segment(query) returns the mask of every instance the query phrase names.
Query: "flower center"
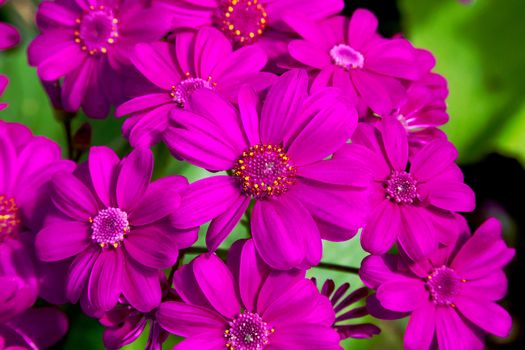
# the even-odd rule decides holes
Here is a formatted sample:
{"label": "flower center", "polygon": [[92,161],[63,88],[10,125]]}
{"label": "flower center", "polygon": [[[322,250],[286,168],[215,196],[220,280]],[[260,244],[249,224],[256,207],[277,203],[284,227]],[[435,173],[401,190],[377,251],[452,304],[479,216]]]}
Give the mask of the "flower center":
{"label": "flower center", "polygon": [[219,27],[224,33],[232,38],[236,43],[245,44],[252,44],[258,37],[262,35],[267,25],[267,13],[262,5],[256,0],[226,0],[219,9],[218,22]]}
{"label": "flower center", "polygon": [[192,93],[202,88],[206,88],[210,90],[215,90],[216,83],[212,82],[212,78],[210,77],[206,80],[199,78],[195,78],[189,77],[189,73],[186,73],[187,78],[176,85],[172,85],[170,95],[172,99],[180,108],[184,108],[190,97]]}
{"label": "flower center", "polygon": [[112,10],[102,5],[97,7],[91,5],[89,10],[76,20],[78,26],[74,33],[75,35],[75,42],[81,45],[82,49],[92,55],[99,54],[106,54],[109,46],[115,43],[118,37],[118,20],[114,15]]}
{"label": "flower center", "polygon": [[0,242],[9,237],[11,237],[18,233],[21,222],[19,210],[13,198],[9,198],[3,195],[0,195]]}
{"label": "flower center", "polygon": [[364,56],[359,52],[348,45],[344,44],[338,44],[333,47],[330,51],[330,55],[334,64],[348,70],[353,69],[359,68],[363,68],[364,62]]}
{"label": "flower center", "polygon": [[229,329],[225,331],[224,336],[227,340],[226,347],[229,350],[258,350],[263,348],[268,342],[269,335],[273,333],[274,329],[269,327],[258,314],[245,311],[245,312],[237,316],[234,320],[229,323],[230,327]]}
{"label": "flower center", "polygon": [[111,208],[104,209],[98,212],[94,219],[89,218],[93,229],[92,240],[102,247],[102,248],[111,246],[118,248],[124,239],[126,233],[128,233],[130,229],[127,213],[117,208]]}
{"label": "flower center", "polygon": [[390,177],[386,180],[385,187],[386,197],[391,200],[399,204],[412,204],[417,197],[417,183],[409,173],[403,172],[398,172],[394,171]]}
{"label": "flower center", "polygon": [[427,278],[427,285],[434,303],[440,305],[446,305],[454,307],[453,299],[455,295],[457,295],[461,287],[461,284],[466,282],[466,280],[460,278],[455,271],[445,266],[435,269]]}
{"label": "flower center", "polygon": [[239,179],[242,191],[247,195],[253,196],[255,198],[261,198],[278,196],[287,191],[289,187],[295,183],[296,169],[290,162],[291,161],[280,146],[259,144],[251,147],[243,153],[237,164],[233,169],[233,175]]}

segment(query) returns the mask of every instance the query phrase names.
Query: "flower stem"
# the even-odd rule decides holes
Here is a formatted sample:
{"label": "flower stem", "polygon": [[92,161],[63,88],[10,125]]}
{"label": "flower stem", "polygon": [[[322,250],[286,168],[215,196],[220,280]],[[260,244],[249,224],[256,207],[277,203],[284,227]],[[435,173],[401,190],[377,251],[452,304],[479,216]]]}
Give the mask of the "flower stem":
{"label": "flower stem", "polygon": [[[314,268],[319,268],[328,270],[337,271],[353,274],[358,274],[359,268],[330,263],[325,262],[321,262]],[[209,253],[208,252],[207,248],[203,247],[190,247],[184,251],[188,254],[196,255],[205,253]],[[221,258],[225,259],[227,255],[227,249],[217,249],[215,253]]]}

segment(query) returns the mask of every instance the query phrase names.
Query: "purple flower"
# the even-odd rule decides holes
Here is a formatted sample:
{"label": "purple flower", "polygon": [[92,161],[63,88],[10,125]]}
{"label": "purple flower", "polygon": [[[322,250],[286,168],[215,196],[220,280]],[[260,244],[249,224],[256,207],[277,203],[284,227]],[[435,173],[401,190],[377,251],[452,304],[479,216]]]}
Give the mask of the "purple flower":
{"label": "purple flower", "polygon": [[253,242],[249,240],[236,242],[230,250],[227,265],[214,254],[202,255],[175,272],[174,285],[183,302],[174,301],[162,303],[156,316],[161,326],[170,332],[186,338],[175,349],[194,349],[207,350],[225,348],[229,350],[253,350],[266,348],[280,350],[295,348],[306,349],[342,349],[339,345],[340,338],[332,326],[335,316],[329,300],[318,292],[311,280],[304,278],[305,271],[294,270],[286,272],[273,270],[266,265],[257,254]]}
{"label": "purple flower", "polygon": [[266,56],[260,48],[248,46],[232,53],[231,43],[215,28],[205,28],[195,33],[187,32],[176,34],[174,44],[165,43],[145,44],[137,45],[132,61],[140,72],[152,83],[156,86],[156,91],[140,96],[120,106],[117,110],[116,116],[132,114],[123,127],[123,133],[134,147],[151,145],[159,141],[168,124],[169,116],[173,112],[175,120],[177,111],[186,108],[188,100],[192,93],[202,87],[215,91],[232,102],[236,100],[242,82],[250,85],[259,91],[270,85],[274,79],[273,74],[260,72],[267,62]]}
{"label": "purple flower", "polygon": [[305,72],[297,70],[286,73],[272,86],[261,109],[257,108],[259,101],[254,91],[244,87],[239,94],[239,111],[223,99],[206,89],[198,90],[190,100],[191,112],[181,110],[166,133],[165,142],[173,153],[191,163],[212,171],[228,171],[228,175],[209,177],[191,184],[183,193],[183,203],[173,218],[175,226],[185,228],[198,226],[211,220],[206,239],[208,248],[213,251],[221,244],[246,211],[252,198],[256,200],[251,217],[251,229],[255,245],[264,260],[274,268],[287,269],[300,266],[312,266],[320,262],[322,251],[321,238],[333,241],[343,241],[351,238],[363,224],[367,213],[366,193],[367,177],[358,169],[347,161],[324,160],[345,144],[355,128],[357,117],[355,111],[337,89],[328,89],[309,96],[307,92],[308,79]]}
{"label": "purple flower", "polygon": [[173,16],[173,29],[189,29],[213,26],[222,31],[237,47],[254,44],[261,46],[272,60],[286,54],[287,50],[287,42],[292,38],[290,29],[283,21],[285,15],[316,20],[327,18],[340,12],[344,6],[344,2],[340,0],[207,0],[203,1],[187,0],[158,0],[159,3],[163,3],[171,9]]}
{"label": "purple flower", "polygon": [[421,78],[422,71],[418,61],[418,53],[407,40],[398,38],[392,39],[381,38],[377,32],[377,18],[369,11],[362,9],[357,9],[350,20],[344,17],[336,17],[316,23],[293,17],[287,18],[287,23],[302,36],[304,40],[294,40],[289,43],[289,51],[291,56],[303,65],[309,67],[313,75],[312,89],[315,91],[324,86],[334,86],[339,87],[352,99],[358,102],[360,109],[367,107],[372,109],[376,114],[387,115],[405,95],[406,89],[403,83]]}
{"label": "purple flower", "polygon": [[403,250],[414,260],[422,259],[437,249],[439,242],[447,244],[455,238],[450,235],[450,225],[457,225],[457,219],[453,213],[473,210],[475,206],[475,194],[463,181],[463,176],[460,169],[454,162],[458,153],[450,142],[442,140],[435,140],[426,145],[409,160],[407,133],[401,124],[393,118],[386,118],[375,126],[361,123],[352,137],[353,144],[346,145],[333,157],[339,160],[354,164],[371,173],[372,177],[370,204],[372,212],[361,236],[362,245],[365,250],[373,254],[385,254],[397,240]]}
{"label": "purple flower", "polygon": [[[445,79],[437,74],[428,74],[425,78],[410,85],[407,91],[407,95],[389,115],[385,115],[384,118],[394,118],[400,121],[407,133],[409,145],[409,151],[411,155],[418,151],[428,143],[436,139],[448,140],[446,134],[436,127],[446,124],[449,118],[446,108],[445,100],[448,94],[447,83]],[[381,120],[377,115],[370,115],[363,119],[368,122],[375,122]]]}
{"label": "purple flower", "polygon": [[[15,46],[20,42],[20,35],[17,29],[11,25],[4,23],[0,22],[0,51],[6,50]],[[7,0],[0,0],[0,6],[3,6]]]}
{"label": "purple flower", "polygon": [[97,311],[107,311],[113,308],[122,294],[131,305],[140,311],[148,312],[160,303],[161,291],[157,270],[167,268],[175,263],[179,249],[187,247],[196,242],[197,230],[177,230],[171,226],[169,216],[180,204],[179,192],[187,186],[187,180],[179,175],[160,179],[150,184],[153,167],[153,154],[147,149],[137,149],[121,161],[111,149],[104,147],[93,147],[90,152],[88,162],[80,165],[75,174],[61,173],[54,177],[52,199],[56,207],[56,213],[49,217],[45,226],[36,237],[36,247],[40,258],[45,261],[58,261],[74,257],[68,272],[66,294],[71,302],[77,302],[81,296]]}
{"label": "purple flower", "polygon": [[379,303],[375,308],[377,316],[393,312],[402,317],[410,313],[410,317],[404,339],[406,349],[423,349],[435,348],[430,344],[437,344],[440,349],[482,349],[484,333],[488,333],[501,337],[508,336],[512,323],[511,317],[502,307],[494,303],[506,294],[507,280],[502,268],[514,257],[514,250],[507,247],[501,236],[501,224],[495,219],[489,219],[471,236],[466,232],[452,245],[441,249],[427,259],[412,264],[394,255],[376,256],[369,256],[362,263],[360,275],[366,285],[377,290],[376,298]]}
{"label": "purple flower", "polygon": [[48,193],[50,180],[55,173],[63,171],[72,171],[74,164],[69,161],[61,160],[61,152],[57,144],[45,138],[33,136],[28,128],[20,124],[0,122],[0,284],[2,288],[0,295],[0,314],[4,316],[17,314],[31,306],[34,302],[38,294],[38,279],[33,260],[33,242],[35,231],[41,224],[43,217],[47,212],[45,202]]}
{"label": "purple flower", "polygon": [[0,349],[12,350],[31,349],[47,349],[57,342],[66,334],[68,327],[68,322],[64,313],[57,309],[49,307],[43,307],[28,310],[21,314],[7,321],[2,321],[0,312]]}
{"label": "purple flower", "polygon": [[105,118],[111,104],[120,103],[129,85],[133,83],[133,72],[130,68],[129,54],[137,43],[157,41],[167,34],[170,24],[169,15],[163,10],[157,7],[147,8],[145,0],[57,0],[41,2],[36,19],[42,33],[31,44],[28,51],[29,63],[38,68],[38,74],[41,79],[47,81],[63,80],[62,89],[62,97],[65,110],[75,113],[81,105],[87,115],[94,118]]}
{"label": "purple flower", "polygon": [[327,279],[321,288],[321,294],[329,298],[336,314],[335,322],[333,326],[339,333],[341,340],[349,338],[357,338],[355,339],[369,338],[382,332],[377,326],[368,323],[354,324],[349,324],[348,321],[364,317],[368,315],[367,306],[361,306],[348,310],[349,307],[369,296],[369,292],[368,288],[363,287],[355,290],[344,296],[350,289],[350,283],[344,283],[335,290],[335,284],[333,280]]}

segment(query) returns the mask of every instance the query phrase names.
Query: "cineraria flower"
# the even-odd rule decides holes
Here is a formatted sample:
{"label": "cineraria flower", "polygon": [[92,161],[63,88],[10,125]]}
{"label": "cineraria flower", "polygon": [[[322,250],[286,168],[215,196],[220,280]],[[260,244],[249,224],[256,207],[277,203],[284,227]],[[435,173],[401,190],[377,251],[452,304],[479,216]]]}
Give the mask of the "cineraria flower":
{"label": "cineraria flower", "polygon": [[344,17],[336,17],[316,23],[310,23],[306,20],[290,17],[286,22],[302,36],[304,40],[294,40],[289,43],[289,53],[296,60],[310,69],[313,74],[312,87],[313,91],[325,86],[337,86],[347,93],[348,97],[358,102],[360,109],[367,107],[379,115],[389,114],[399,101],[404,97],[406,90],[403,82],[416,80],[421,78],[422,71],[419,65],[419,55],[417,51],[407,40],[399,38],[387,39],[380,37],[377,31],[377,18],[369,11],[362,9],[357,9],[350,20]]}
{"label": "cineraria flower", "polygon": [[175,120],[178,111],[187,107],[188,100],[192,93],[201,88],[206,88],[216,92],[233,102],[237,99],[240,83],[248,84],[259,91],[270,85],[274,79],[273,74],[260,72],[268,60],[261,49],[254,47],[246,47],[234,52],[228,40],[215,28],[205,28],[195,33],[187,32],[176,34],[174,45],[167,43],[141,44],[137,46],[132,60],[138,70],[159,89],[153,93],[145,94],[121,105],[116,112],[117,117],[132,113],[132,118],[127,119],[123,127],[123,133],[134,147],[143,146],[147,147],[159,141],[168,124],[169,115],[173,112]]}
{"label": "cineraria flower", "polygon": [[[407,89],[407,95],[390,114],[383,117],[388,118],[394,118],[400,121],[407,133],[409,144],[409,151],[412,156],[414,152],[419,151],[425,144],[439,138],[447,141],[447,135],[436,127],[446,124],[449,118],[447,113],[445,100],[448,94],[447,83],[444,78],[436,74],[430,74],[424,79],[414,83]],[[364,121],[371,122],[375,122],[380,120],[376,114],[363,119]]]}
{"label": "cineraria flower", "polygon": [[121,100],[129,78],[129,54],[137,43],[158,41],[168,33],[170,23],[169,14],[164,10],[154,6],[148,9],[143,0],[57,0],[41,2],[37,16],[41,34],[33,40],[28,51],[30,65],[37,67],[39,77],[45,81],[53,81],[63,79],[62,90],[63,103],[66,111],[75,112],[82,106],[87,115],[94,118],[103,118],[107,116],[110,105]]}
{"label": "cineraria flower", "polygon": [[[20,35],[17,29],[11,25],[4,23],[0,22],[0,51],[8,49],[13,47],[17,45],[20,41]],[[0,6],[3,6],[7,0],[0,0]]]}
{"label": "cineraria flower", "polygon": [[463,176],[460,169],[454,162],[457,157],[457,151],[450,142],[438,139],[427,144],[409,160],[407,134],[402,125],[392,118],[386,118],[375,126],[361,123],[352,137],[353,143],[344,146],[334,157],[340,161],[344,161],[359,165],[362,170],[371,172],[374,182],[371,186],[371,195],[370,200],[371,214],[361,236],[362,247],[371,254],[385,254],[397,240],[401,247],[411,259],[418,260],[424,258],[438,248],[438,242],[449,243],[453,238],[449,233],[449,225],[457,225],[457,219],[453,213],[472,211],[475,206],[475,194],[463,181]]}
{"label": "cineraria flower", "polygon": [[367,212],[366,189],[369,178],[351,163],[325,159],[346,143],[355,128],[357,117],[356,112],[337,89],[327,89],[311,96],[307,94],[308,79],[305,72],[297,70],[286,73],[272,86],[259,114],[257,95],[245,86],[239,94],[239,112],[224,99],[205,89],[195,92],[190,100],[190,111],[180,111],[165,135],[165,142],[175,156],[179,156],[191,163],[212,171],[228,171],[227,175],[209,177],[191,184],[183,193],[183,204],[172,218],[176,227],[187,228],[198,226],[211,220],[206,239],[209,250],[214,251],[228,235],[246,211],[252,198],[255,200],[251,221],[251,231],[258,251],[266,262],[274,268],[287,269],[300,266],[313,266],[320,262],[322,251],[321,239],[340,241],[350,239],[364,223]]}
{"label": "cineraria flower", "polygon": [[187,180],[180,176],[166,177],[150,184],[153,167],[153,154],[148,149],[137,149],[121,161],[113,151],[106,147],[93,147],[90,151],[88,162],[80,166],[74,175],[66,173],[57,174],[53,181],[52,199],[58,213],[49,217],[45,226],[36,237],[36,247],[40,258],[45,261],[58,261],[74,257],[68,273],[66,293],[71,302],[76,302],[83,295],[96,310],[107,311],[113,308],[122,294],[133,307],[144,312],[150,311],[160,303],[161,291],[157,270],[172,266],[176,261],[179,249],[190,246],[196,240],[197,230],[179,231],[170,225],[168,217],[180,204],[179,192],[187,186]]}
{"label": "cineraria flower", "polygon": [[405,260],[394,255],[370,256],[363,261],[360,272],[360,276],[366,285],[378,291],[376,295],[380,307],[385,309],[381,313],[395,312],[402,316],[411,314],[404,338],[405,348],[421,350],[433,348],[432,344],[436,344],[443,350],[461,349],[468,350],[482,349],[484,333],[488,333],[501,337],[508,337],[512,324],[511,316],[495,302],[506,294],[507,280],[502,268],[514,257],[514,249],[508,248],[502,238],[500,223],[495,219],[488,219],[470,238],[468,233],[462,236],[452,245],[439,250],[428,258],[415,263],[409,263]]}
{"label": "cineraria flower", "polygon": [[[33,261],[32,244],[35,229],[39,226],[46,211],[44,201],[48,194],[48,184],[51,178],[55,173],[63,171],[72,171],[74,164],[69,161],[61,160],[61,151],[57,144],[43,137],[34,137],[28,128],[20,124],[0,122],[0,287],[0,312],[3,316],[14,315],[24,310],[33,304],[38,294],[38,279]],[[12,298],[17,297],[16,301]]]}
{"label": "cineraria flower", "polygon": [[184,0],[158,0],[157,2],[163,3],[171,9],[173,16],[173,25],[174,29],[198,28],[212,26],[222,31],[232,42],[237,47],[254,44],[260,45],[272,60],[286,53],[286,45],[290,38],[290,28],[286,26],[282,19],[287,15],[316,20],[327,18],[340,12],[344,7],[344,2],[340,0],[208,0],[204,1]]}
{"label": "cineraria flower", "polygon": [[305,278],[305,271],[296,270],[284,272],[270,269],[258,256],[252,240],[236,242],[230,250],[227,265],[212,253],[202,255],[175,272],[174,286],[183,302],[172,301],[161,304],[157,316],[160,325],[168,331],[185,338],[175,349],[193,349],[208,350],[224,348],[228,350],[252,350],[273,349],[277,350],[300,349],[342,349],[339,345],[340,337],[332,327],[335,317],[330,301],[318,292],[311,280]]}
{"label": "cineraria flower", "polygon": [[[329,298],[336,314],[335,322],[333,326],[339,334],[341,339],[354,338],[358,339],[365,338],[369,338],[382,332],[378,327],[370,323],[358,324],[348,324],[347,321],[363,317],[368,315],[367,306],[362,306],[347,310],[350,306],[368,297],[369,293],[368,288],[363,287],[353,291],[345,296],[350,289],[350,283],[344,283],[335,290],[335,284],[333,280],[327,279],[321,288],[321,294]],[[313,278],[314,283],[317,281]]]}
{"label": "cineraria flower", "polygon": [[5,322],[2,317],[3,315],[0,311],[0,349],[11,350],[34,349],[45,349],[49,348],[56,343],[66,334],[68,327],[68,322],[64,313],[57,309],[49,307],[30,309]]}

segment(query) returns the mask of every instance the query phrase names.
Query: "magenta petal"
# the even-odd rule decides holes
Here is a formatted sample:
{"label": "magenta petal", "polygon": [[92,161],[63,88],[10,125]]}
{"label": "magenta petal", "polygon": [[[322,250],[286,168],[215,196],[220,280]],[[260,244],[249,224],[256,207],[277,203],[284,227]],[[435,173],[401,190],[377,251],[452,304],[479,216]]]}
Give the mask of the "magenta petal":
{"label": "magenta petal", "polygon": [[115,117],[121,117],[125,115],[130,114],[141,111],[160,106],[166,104],[172,103],[173,101],[168,93],[156,93],[152,94],[149,94],[137,97],[122,104],[118,107],[115,113]]}
{"label": "magenta petal", "polygon": [[102,203],[108,207],[112,205],[112,199],[111,188],[114,188],[116,179],[116,169],[120,161],[120,160],[113,150],[107,147],[92,147],[90,150],[88,163],[92,182],[98,196]]}
{"label": "magenta petal", "polygon": [[500,337],[507,337],[510,333],[512,326],[512,320],[509,314],[506,310],[496,303],[463,296],[455,296],[454,301],[460,313],[485,331]]}
{"label": "magenta petal", "polygon": [[494,301],[502,299],[507,294],[508,282],[505,273],[501,269],[488,274],[478,279],[472,279],[467,281],[469,282],[462,285],[462,295],[475,299],[480,299]]}
{"label": "magenta petal", "polygon": [[212,220],[208,229],[206,237],[206,243],[208,250],[212,252],[216,250],[224,240],[231,232],[245,213],[250,203],[250,197],[246,196],[239,196],[233,204],[224,212]]}
{"label": "magenta petal", "polygon": [[239,284],[239,289],[244,306],[249,310],[256,310],[256,304],[258,295],[264,281],[269,271],[268,267],[259,256],[254,245],[253,240],[247,240],[243,246],[240,255],[240,261],[238,262],[239,270],[238,280]]}
{"label": "magenta petal", "polygon": [[143,149],[136,149],[129,154],[126,158],[122,160],[117,182],[116,191],[117,202],[120,208],[129,211],[135,207],[138,203],[140,198],[143,196],[147,189],[152,176],[153,168],[153,153],[148,149],[141,148]]}
{"label": "magenta petal", "polygon": [[182,197],[182,201],[181,205],[172,217],[172,221],[175,226],[179,228],[190,228],[199,226],[211,220],[224,212],[242,195],[238,186],[237,181],[229,176],[215,176],[200,180],[190,185],[181,193]]}
{"label": "magenta petal", "polygon": [[9,24],[0,22],[0,50],[8,49],[17,45],[20,41],[20,35],[17,29]]}
{"label": "magenta petal", "polygon": [[412,313],[404,336],[404,345],[406,350],[413,350],[428,349],[433,341],[435,330],[435,310],[436,306],[431,302],[423,302],[420,307],[416,308]]}
{"label": "magenta petal", "polygon": [[224,330],[220,330],[208,331],[208,332],[193,336],[185,339],[174,347],[174,350],[193,350],[197,349],[202,350],[215,350],[224,349],[225,345]]}
{"label": "magenta petal", "polygon": [[67,45],[60,51],[55,53],[50,56],[40,64],[38,66],[38,74],[40,78],[46,81],[52,81],[57,80],[79,67],[86,59],[86,54],[83,52],[78,44],[71,42],[71,44]]}
{"label": "magenta petal", "polygon": [[378,25],[378,21],[374,14],[368,10],[362,9],[357,9],[353,14],[351,18],[349,23],[348,34],[348,39],[351,46],[358,50],[362,48],[366,43],[376,35]]}
{"label": "magenta petal", "polygon": [[427,197],[430,203],[436,207],[450,211],[469,212],[475,209],[476,204],[474,191],[464,183],[456,181],[449,181],[431,180],[424,185],[424,188],[429,191]]}
{"label": "magenta petal", "polygon": [[227,326],[227,321],[219,314],[206,308],[200,306],[184,304],[180,302],[171,301],[162,303],[156,315],[156,317],[161,326],[169,332],[179,336],[186,337],[196,336],[200,334],[215,330],[224,330]]}
{"label": "magenta petal", "polygon": [[428,256],[438,248],[438,243],[436,233],[432,225],[424,215],[425,211],[413,206],[404,206],[401,211],[402,217],[402,225],[398,237],[398,241],[403,249],[412,260],[417,261],[422,259]]}
{"label": "magenta petal", "polygon": [[38,16],[41,16],[58,24],[62,25],[66,27],[72,27],[76,26],[76,20],[79,16],[66,7],[60,4],[52,2],[44,2],[39,5],[38,10]]}
{"label": "magenta petal", "polygon": [[[306,255],[303,237],[305,228],[309,232],[316,229],[315,224],[311,218],[310,214],[304,209],[300,210],[293,207],[285,206],[279,201],[282,197],[278,200],[268,201],[257,201],[253,209],[251,225],[254,242],[258,252],[266,263],[275,268],[285,270],[298,266],[304,259]],[[312,222],[314,227],[309,227]],[[306,215],[306,221],[302,218]],[[304,216],[297,215],[299,212]],[[317,239],[320,241],[320,235]]]}
{"label": "magenta petal", "polygon": [[231,45],[227,38],[218,30],[212,27],[206,27],[199,30],[196,35],[194,43],[194,50],[195,52],[193,65],[196,69],[197,76],[205,79],[209,76],[216,77],[218,75],[213,75],[214,68],[224,61],[224,58],[229,56],[232,50]]}
{"label": "magenta petal", "polygon": [[464,319],[462,319],[455,309],[445,307],[436,308],[436,333],[439,349],[448,350],[482,350],[484,347],[484,342],[483,335],[479,334],[468,325],[466,324]]}
{"label": "magenta petal", "polygon": [[124,319],[116,326],[109,327],[104,330],[103,339],[104,346],[109,349],[119,349],[135,341],[139,337],[146,327],[148,320],[140,314],[130,316]]}
{"label": "magenta petal", "polygon": [[158,180],[151,183],[145,193],[141,200],[129,214],[129,218],[134,226],[141,226],[149,224],[162,219],[176,211],[181,202],[180,191],[188,186],[187,180],[182,176],[170,176]]}
{"label": "magenta petal", "polygon": [[161,301],[161,289],[158,270],[141,265],[132,259],[128,257],[124,267],[122,267],[121,273],[123,273],[122,280],[122,292],[126,299],[133,307],[142,312],[149,312],[158,306]]}
{"label": "magenta petal", "polygon": [[90,229],[87,222],[85,223],[70,221],[55,221],[42,229],[38,234],[35,242],[39,258],[45,261],[56,261],[65,259],[75,255],[81,252],[92,244],[89,234]]}
{"label": "magenta petal", "polygon": [[194,264],[190,264],[184,265],[180,268],[175,271],[173,282],[173,286],[177,293],[185,303],[204,307],[208,309],[212,309],[213,307],[208,300],[199,286],[196,280],[193,268],[194,268]]}
{"label": "magenta petal", "polygon": [[397,256],[388,254],[381,256],[368,256],[362,261],[359,275],[364,284],[368,287],[374,289],[378,289],[380,285],[389,281],[406,278],[405,276],[401,275],[397,272],[397,265],[398,263]]}
{"label": "magenta petal", "polygon": [[260,124],[261,140],[263,143],[277,145],[283,141],[288,128],[297,116],[307,96],[308,77],[305,71],[301,70],[292,70],[282,75],[271,88],[268,94],[262,109]]}
{"label": "magenta petal", "polygon": [[392,118],[384,118],[382,124],[382,136],[385,150],[392,168],[399,171],[404,171],[406,167],[408,159],[408,145],[407,134],[400,122]]}
{"label": "magenta petal", "polygon": [[321,161],[299,167],[298,173],[303,177],[329,184],[350,186],[359,187],[365,187],[369,185],[371,181],[371,176],[364,171],[361,167],[348,161],[339,158],[326,161]]}
{"label": "magenta petal", "polygon": [[77,69],[66,76],[62,85],[62,100],[65,110],[74,111],[78,110],[83,103],[86,96],[86,92],[90,85],[96,74],[97,62],[93,59],[87,59],[82,66]]}
{"label": "magenta petal", "polygon": [[450,142],[442,140],[436,140],[425,145],[419,152],[417,152],[411,161],[411,173],[420,181],[427,181],[437,176],[447,169],[455,160],[458,154],[456,149]]}
{"label": "magenta petal", "polygon": [[81,295],[86,288],[92,269],[99,254],[98,247],[93,246],[76,256],[69,268],[66,285],[66,293],[67,297],[71,303],[77,303]]}
{"label": "magenta petal", "polygon": [[244,131],[247,137],[248,143],[251,145],[256,145],[260,143],[259,130],[259,123],[258,106],[259,98],[253,89],[247,86],[242,86],[239,92],[238,100],[241,119]]}
{"label": "magenta petal", "polygon": [[87,223],[89,219],[98,213],[98,204],[88,188],[78,178],[71,174],[65,172],[55,176],[53,180],[53,188],[54,192],[52,198],[53,202],[61,212],[70,217]]}
{"label": "magenta petal", "polygon": [[88,288],[88,297],[90,302],[98,309],[102,311],[107,311],[111,309],[116,305],[122,290],[122,278],[124,270],[124,258],[121,250],[109,248],[104,250],[98,257],[93,267],[89,281]]}
{"label": "magenta petal", "polygon": [[419,307],[424,301],[428,299],[429,295],[428,291],[425,288],[424,282],[416,279],[406,279],[402,280],[398,280],[386,282],[379,287],[377,291],[377,296],[383,307],[387,308],[387,309],[399,312],[405,312],[412,311]]}
{"label": "magenta petal", "polygon": [[380,255],[386,253],[394,244],[402,228],[401,221],[401,211],[399,207],[388,200],[383,200],[379,206],[375,209],[363,231],[361,237],[361,242],[364,250],[372,254]]}
{"label": "magenta petal", "polygon": [[168,43],[162,43],[147,44],[143,43],[137,44],[133,55],[131,59],[139,71],[150,81],[164,90],[170,91],[172,85],[178,83],[180,78],[171,56],[171,51]]}
{"label": "magenta petal", "polygon": [[307,349],[330,350],[340,350],[341,346],[339,345],[340,339],[338,334],[333,328],[329,327],[311,324],[298,324],[280,328],[282,332],[277,332],[272,335],[270,343],[276,348],[273,349],[285,349],[294,350]]}
{"label": "magenta petal", "polygon": [[151,225],[153,226],[145,226],[132,229],[125,242],[126,246],[126,249],[133,258],[143,265],[157,269],[165,269],[170,267],[175,264],[178,256],[178,247],[172,245],[168,236],[169,235],[175,235],[171,232],[166,232],[163,228]]}
{"label": "magenta petal", "polygon": [[288,44],[288,49],[291,56],[298,61],[304,64],[315,68],[322,69],[332,64],[330,60],[330,57],[326,51],[322,48],[310,42],[303,40],[293,40]]}
{"label": "magenta petal", "polygon": [[197,282],[206,297],[210,303],[221,314],[231,319],[240,313],[241,307],[235,289],[235,282],[231,273],[223,261],[214,254],[202,255],[195,259],[193,263],[193,268]]}
{"label": "magenta petal", "polygon": [[482,225],[478,229],[470,239],[464,244],[451,263],[451,267],[466,279],[474,279],[482,277],[495,270],[501,269],[504,266],[511,260],[515,253],[514,249],[511,249],[507,247],[501,236],[501,227],[499,223],[496,219],[489,219]]}
{"label": "magenta petal", "polygon": [[[56,343],[67,333],[68,327],[68,321],[66,316],[63,312],[56,308],[48,307],[41,307],[28,310],[22,314],[17,316],[14,320],[10,321],[10,326],[17,330],[18,333],[24,335],[24,340],[31,344],[32,348],[41,349],[47,349]],[[9,350],[20,350],[29,348],[28,347],[8,347]]]}

